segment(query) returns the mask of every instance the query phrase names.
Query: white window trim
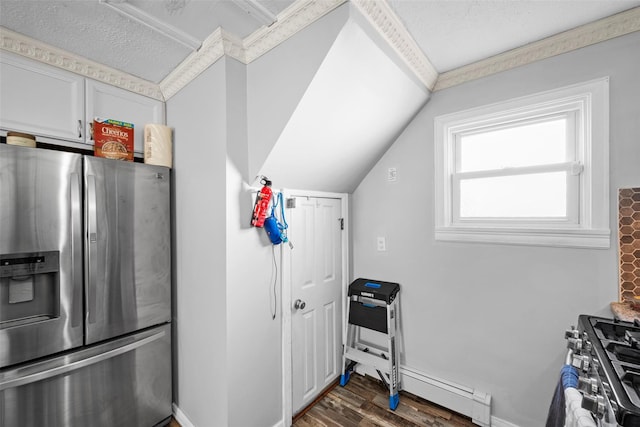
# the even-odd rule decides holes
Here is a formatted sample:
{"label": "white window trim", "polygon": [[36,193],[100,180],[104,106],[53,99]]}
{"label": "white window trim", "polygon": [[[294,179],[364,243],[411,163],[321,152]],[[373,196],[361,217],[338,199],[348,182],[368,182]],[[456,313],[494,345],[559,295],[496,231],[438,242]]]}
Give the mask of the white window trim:
{"label": "white window trim", "polygon": [[[435,161],[435,240],[453,241],[552,246],[557,247],[610,248],[609,209],[609,77],[599,79],[472,109],[436,117],[434,121]],[[495,123],[508,118],[529,117],[533,111],[544,114],[545,109],[556,109],[564,103],[570,108],[580,106],[582,112],[577,131],[585,141],[577,147],[576,162],[584,167],[580,179],[580,211],[578,224],[540,222],[532,224],[526,224],[510,221],[497,222],[467,221],[454,223],[452,208],[452,174],[455,170],[454,135],[460,130],[483,124]]]}

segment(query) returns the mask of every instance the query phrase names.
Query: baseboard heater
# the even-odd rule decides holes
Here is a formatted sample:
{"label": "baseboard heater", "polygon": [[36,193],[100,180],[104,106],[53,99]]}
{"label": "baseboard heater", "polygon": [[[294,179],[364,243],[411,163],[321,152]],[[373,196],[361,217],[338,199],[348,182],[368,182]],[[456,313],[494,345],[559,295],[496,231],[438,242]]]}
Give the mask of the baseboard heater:
{"label": "baseboard heater", "polygon": [[[480,391],[444,380],[431,377],[426,374],[412,368],[400,366],[401,389],[456,412],[471,418],[473,423],[480,426],[487,427],[491,426],[491,395]],[[371,368],[365,365],[356,365],[356,372],[377,378],[377,373]]]}

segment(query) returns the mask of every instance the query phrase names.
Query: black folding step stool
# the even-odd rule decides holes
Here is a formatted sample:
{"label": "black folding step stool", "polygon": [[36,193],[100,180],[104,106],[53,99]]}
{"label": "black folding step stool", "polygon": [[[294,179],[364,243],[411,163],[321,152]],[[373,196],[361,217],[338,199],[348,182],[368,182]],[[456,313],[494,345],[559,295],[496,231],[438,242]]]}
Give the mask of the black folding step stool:
{"label": "black folding step stool", "polygon": [[[394,411],[399,403],[398,385],[399,381],[398,369],[399,357],[399,349],[396,343],[396,336],[398,321],[397,317],[399,300],[400,284],[360,278],[349,284],[348,295],[347,314],[348,324],[347,335],[343,351],[343,365],[340,385],[345,386],[349,380],[352,371],[357,363],[361,363],[375,369],[383,382],[389,389],[389,408]],[[361,326],[387,335],[387,349],[382,349],[364,345],[360,341],[360,330]]]}

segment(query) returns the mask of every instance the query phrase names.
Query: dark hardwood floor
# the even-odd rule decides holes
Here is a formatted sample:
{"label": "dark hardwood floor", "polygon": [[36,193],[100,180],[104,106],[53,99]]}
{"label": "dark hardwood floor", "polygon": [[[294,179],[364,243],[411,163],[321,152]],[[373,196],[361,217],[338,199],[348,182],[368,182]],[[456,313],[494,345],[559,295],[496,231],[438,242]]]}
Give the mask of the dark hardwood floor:
{"label": "dark hardwood floor", "polygon": [[400,403],[394,412],[388,409],[389,397],[388,391],[379,380],[369,377],[353,374],[350,380],[345,387],[336,386],[312,406],[294,418],[294,427],[370,427],[374,426],[395,427],[410,427],[417,426],[440,427],[473,427],[474,425],[469,418],[453,412],[404,391],[400,391]]}
{"label": "dark hardwood floor", "polygon": [[[388,409],[388,392],[379,380],[369,377],[353,374],[346,387],[335,386],[313,404],[295,417],[293,427],[413,427],[417,426],[436,427],[476,427],[469,418],[453,412],[404,391],[400,391],[400,403],[394,412]],[[167,427],[181,427],[173,418],[171,422]]]}

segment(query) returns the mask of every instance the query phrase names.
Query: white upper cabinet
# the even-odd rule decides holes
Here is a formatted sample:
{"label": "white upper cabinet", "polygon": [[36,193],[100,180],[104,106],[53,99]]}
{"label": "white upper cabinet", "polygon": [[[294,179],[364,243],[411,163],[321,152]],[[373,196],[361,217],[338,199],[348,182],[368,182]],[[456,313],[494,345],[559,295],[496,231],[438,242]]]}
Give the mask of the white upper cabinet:
{"label": "white upper cabinet", "polygon": [[142,154],[144,146],[143,141],[144,125],[152,123],[164,124],[164,113],[163,102],[133,93],[122,89],[95,81],[87,79],[86,84],[86,113],[85,118],[87,125],[87,142],[93,144],[92,124],[95,117],[117,120],[134,124],[134,153]]}
{"label": "white upper cabinet", "polygon": [[84,78],[69,72],[28,60],[4,51],[0,53],[0,129],[20,131],[41,136],[78,142],[84,142],[83,118],[84,114]]}
{"label": "white upper cabinet", "polygon": [[154,123],[165,124],[164,102],[96,81],[5,51],[0,51],[0,128],[4,131],[19,131],[35,135],[40,140],[65,145],[65,141],[93,145],[92,124],[95,117],[113,119],[134,124],[134,153],[140,156],[143,152],[143,133],[145,124]]}

